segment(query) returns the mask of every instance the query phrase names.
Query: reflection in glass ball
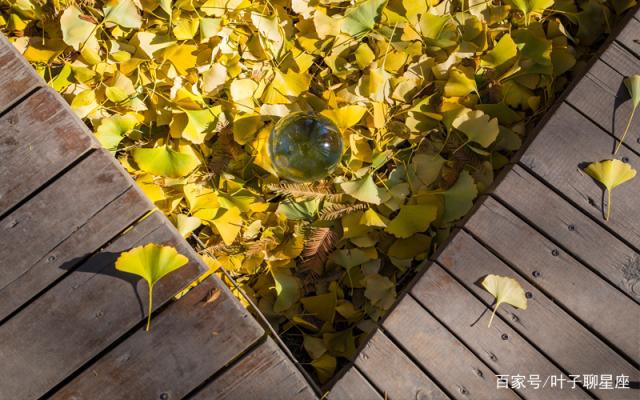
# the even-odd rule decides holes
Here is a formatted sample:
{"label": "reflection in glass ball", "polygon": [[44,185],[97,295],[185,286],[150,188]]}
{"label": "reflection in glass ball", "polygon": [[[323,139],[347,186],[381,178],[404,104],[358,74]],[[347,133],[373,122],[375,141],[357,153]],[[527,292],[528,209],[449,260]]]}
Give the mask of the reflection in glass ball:
{"label": "reflection in glass ball", "polygon": [[342,137],[336,125],[326,117],[316,114],[301,112],[294,112],[279,120],[271,132],[268,141],[268,151],[273,166],[278,176],[294,181],[302,182],[322,179],[331,173],[336,167],[340,161],[343,149]]}

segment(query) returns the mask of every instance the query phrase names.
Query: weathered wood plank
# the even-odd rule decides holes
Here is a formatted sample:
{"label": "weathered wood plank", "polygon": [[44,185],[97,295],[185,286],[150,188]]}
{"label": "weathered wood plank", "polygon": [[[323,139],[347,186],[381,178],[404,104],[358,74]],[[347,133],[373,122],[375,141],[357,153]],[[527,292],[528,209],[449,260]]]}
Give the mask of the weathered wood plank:
{"label": "weathered wood plank", "polygon": [[114,265],[120,253],[135,246],[152,242],[176,246],[178,250],[190,258],[190,262],[182,268],[156,283],[153,292],[155,310],[167,302],[172,296],[191,282],[205,270],[191,247],[181,238],[163,215],[156,212],[143,220],[103,250],[91,257],[66,278],[43,294],[0,327],[0,374],[4,377],[0,386],[0,398],[15,399],[30,399],[40,397],[144,319],[146,315],[148,291],[145,282],[133,275],[116,271]]}
{"label": "weathered wood plank", "polygon": [[0,216],[76,160],[93,146],[95,142],[86,131],[86,127],[68,110],[66,103],[55,93],[48,89],[39,91],[0,118],[0,157],[2,164],[0,171]]}
{"label": "weathered wood plank", "polygon": [[[604,374],[625,375],[640,379],[640,372],[565,312],[540,290],[521,277],[465,232],[459,232],[438,259],[439,263],[457,276],[466,287],[478,295],[488,307],[496,299],[477,284],[485,275],[492,274],[515,277],[530,296],[526,312],[508,306],[499,308],[498,312],[516,330],[525,337],[569,374],[579,375],[588,374]],[[567,297],[573,297],[584,303],[570,310],[578,315],[582,310],[591,308],[591,313],[615,325],[605,333],[609,333],[619,327],[625,332],[628,342],[639,342],[634,328],[638,327],[633,314],[620,318],[623,312],[635,312],[631,310],[621,310],[610,304],[606,305],[606,292],[602,295],[598,292],[591,291],[589,279],[579,275],[573,279],[567,276],[554,276],[554,271],[564,269],[559,265],[551,265],[545,269],[540,269],[541,277],[535,277],[536,281],[544,276],[543,289],[547,290],[547,283],[554,280],[560,283],[556,286],[564,286],[566,292],[555,298],[556,302]],[[489,216],[493,217],[492,231],[501,237],[506,234],[519,235],[516,231],[502,228],[504,217],[493,214],[487,215],[483,205],[474,216],[487,221]],[[599,398],[625,399],[629,395],[624,391],[593,391]],[[525,232],[519,239],[518,246],[528,248],[536,239]],[[567,275],[580,272],[568,267]],[[531,258],[535,258],[536,247],[532,246]],[[550,296],[554,295],[553,284],[550,284]],[[598,312],[607,313],[617,317],[611,318]],[[614,331],[616,337],[622,336]],[[616,318],[625,321],[617,322]],[[605,302],[599,306],[598,302]]]}
{"label": "weathered wood plank", "polygon": [[[611,146],[613,139],[603,131],[570,106],[562,104],[527,149],[522,156],[520,163],[555,188],[584,211],[590,214],[608,228],[630,243],[636,250],[640,248],[640,215],[637,211],[637,200],[640,196],[640,180],[634,179],[616,188],[613,195],[611,219],[605,224],[603,219],[602,208],[603,189],[596,182],[581,170],[586,164],[611,157]],[[631,165],[640,165],[640,158],[628,149],[622,146],[617,156],[628,160]]]}
{"label": "weathered wood plank", "polygon": [[[638,321],[640,321],[640,306],[631,300],[547,239],[492,198],[487,198],[468,221],[465,227],[523,275],[527,277],[578,318],[634,360],[640,360],[640,337],[638,333]],[[482,253],[482,246],[478,245],[468,251],[467,260],[464,253],[455,254],[455,249],[460,248],[452,243],[445,252],[450,259],[460,261],[460,273],[464,274],[462,264],[471,262]],[[466,236],[462,234],[458,242],[465,243]],[[473,272],[479,271],[483,267],[477,267]],[[441,259],[446,260],[444,252]]]}
{"label": "weathered wood plank", "polygon": [[[494,318],[491,328],[487,328],[486,322],[491,311],[487,306],[478,300],[440,266],[433,262],[411,290],[414,298],[452,332],[497,374],[506,375],[517,374],[527,376],[532,374],[546,377],[562,375],[565,379],[570,379],[500,318]],[[523,389],[518,389],[517,393],[528,399],[547,399],[556,398],[571,399],[577,398],[581,399],[590,398],[581,388],[560,390],[548,386],[537,389],[528,386]]]}
{"label": "weathered wood plank", "polygon": [[345,374],[331,389],[327,397],[328,400],[383,400],[383,398],[363,376],[355,367],[350,367]]}
{"label": "weathered wood plank", "polygon": [[[603,129],[619,140],[622,136],[627,125],[628,119],[632,111],[632,102],[623,81],[625,77],[603,62],[598,60],[588,72],[573,89],[569,94],[566,101],[577,109]],[[640,152],[640,144],[638,140],[640,136],[640,124],[632,123],[625,139],[625,144],[636,152]],[[611,146],[612,150],[616,144],[612,140]],[[636,70],[640,71],[640,59]]]}
{"label": "weathered wood plank", "polygon": [[3,271],[0,277],[0,320],[4,318],[79,262],[90,255],[153,207],[142,193],[133,188],[131,180],[116,167],[110,154],[100,151],[95,151],[71,170],[5,218],[0,225],[0,257],[3,261]]}
{"label": "weathered wood plank", "polygon": [[359,370],[387,397],[397,400],[403,400],[428,399],[433,400],[450,398],[398,348],[381,331],[377,331],[372,337],[357,357],[355,363]]}
{"label": "weathered wood plank", "polygon": [[0,33],[0,71],[3,71],[0,75],[0,107],[0,113],[12,104],[39,86],[44,85],[44,83],[22,56],[4,36]]}
{"label": "weathered wood plank", "polygon": [[628,22],[623,29],[616,38],[616,41],[620,43],[632,52],[635,56],[640,57],[640,21],[632,18]]}
{"label": "weathered wood plank", "polygon": [[224,285],[216,278],[210,277],[193,289],[188,294],[172,304],[152,321],[151,332],[138,331],[100,359],[53,396],[54,399],[96,400],[101,399],[157,399],[167,395],[169,399],[182,398],[219,370],[244,352],[264,334],[263,330],[248,313],[232,296]]}
{"label": "weathered wood plank", "polygon": [[276,345],[270,337],[266,341],[196,394],[193,399],[229,400],[244,399],[295,400],[318,399],[301,374],[292,363]]}
{"label": "weathered wood plank", "polygon": [[613,236],[597,223],[564,200],[519,166],[515,165],[494,190],[493,195],[500,199],[538,229],[542,231],[580,260],[607,279],[614,285],[636,300],[640,300],[640,254]]}
{"label": "weathered wood plank", "polygon": [[640,61],[633,55],[616,42],[612,42],[610,46],[600,55],[600,60],[608,65],[621,75],[626,77],[637,73]]}
{"label": "weathered wood plank", "polygon": [[420,306],[411,296],[405,296],[401,302],[395,307],[384,323],[385,328],[431,375],[441,385],[454,397],[458,399],[515,399],[520,398],[512,390],[497,390],[493,372],[443,326]]}

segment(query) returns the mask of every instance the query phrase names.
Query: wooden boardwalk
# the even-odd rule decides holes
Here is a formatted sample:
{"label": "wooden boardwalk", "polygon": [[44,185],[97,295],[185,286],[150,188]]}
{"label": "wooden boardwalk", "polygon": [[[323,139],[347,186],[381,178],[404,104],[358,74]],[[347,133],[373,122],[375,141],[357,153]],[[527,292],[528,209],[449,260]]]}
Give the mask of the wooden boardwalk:
{"label": "wooden boardwalk", "polygon": [[[6,40],[0,36],[0,399],[23,400],[42,398],[67,399],[263,399],[316,399],[314,392],[293,363],[216,277],[210,277],[178,301],[172,301],[175,294],[207,270],[200,258],[160,212],[150,213],[153,207],[114,158],[103,150],[59,95],[48,88]],[[113,265],[120,252],[149,242],[171,244],[190,259],[189,264],[155,284],[152,331],[144,332],[147,291],[146,284],[133,275],[117,272]]]}
{"label": "wooden boardwalk", "polygon": [[[640,390],[640,178],[615,190],[612,220],[602,221],[601,189],[580,170],[583,163],[609,158],[632,107],[622,83],[624,76],[640,72],[640,18],[637,12],[547,119],[520,154],[434,259],[429,262],[347,369],[336,380],[327,397],[334,400],[414,399],[639,399]],[[207,269],[161,213],[148,214],[153,207],[109,153],[101,149],[63,100],[39,79],[10,44],[0,37],[0,370],[0,399],[288,399],[318,399],[308,382],[278,346],[214,276],[175,302],[172,296]],[[153,330],[144,333],[146,284],[113,268],[119,252],[149,242],[172,244],[191,259],[189,265],[159,282],[154,289]],[[491,328],[486,326],[492,298],[477,282],[489,273],[513,276],[526,288],[529,306],[526,312],[502,305]],[[640,124],[635,122],[618,157],[640,169]],[[630,389],[607,389],[620,377],[628,377]],[[496,375],[506,375],[513,387],[497,389]],[[599,383],[587,386],[586,376],[598,376]],[[523,378],[524,387],[514,386],[514,376]]]}
{"label": "wooden boardwalk", "polygon": [[[640,12],[636,12],[574,87],[540,125],[539,129],[495,184],[436,257],[425,268],[363,348],[351,367],[336,382],[328,399],[518,399],[640,399],[640,178],[621,185],[614,193],[612,218],[607,224],[602,217],[602,190],[582,170],[584,163],[608,159],[625,126],[632,107],[622,78],[640,72]],[[493,297],[477,284],[487,273],[515,277],[525,288],[529,305],[525,311],[502,305],[491,328],[486,328]],[[636,119],[618,156],[640,170],[640,123]],[[615,389],[617,377],[629,378],[629,389]],[[510,388],[497,388],[497,374],[512,384]]]}

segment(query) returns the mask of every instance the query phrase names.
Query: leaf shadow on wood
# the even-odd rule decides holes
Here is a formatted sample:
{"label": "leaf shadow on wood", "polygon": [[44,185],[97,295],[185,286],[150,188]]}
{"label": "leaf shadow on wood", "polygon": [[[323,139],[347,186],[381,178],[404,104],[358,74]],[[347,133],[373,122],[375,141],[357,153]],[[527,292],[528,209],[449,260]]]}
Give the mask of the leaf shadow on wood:
{"label": "leaf shadow on wood", "polygon": [[[616,135],[617,130],[616,121],[616,116],[617,118],[619,108],[625,103],[631,100],[629,93],[624,83],[624,80],[622,80],[615,96],[614,108],[613,111],[612,116],[611,131],[613,136],[620,140]],[[614,140],[612,146],[612,152],[614,152],[618,140]],[[623,128],[624,130],[624,123]]]}
{"label": "leaf shadow on wood", "polygon": [[116,270],[115,265],[116,260],[120,256],[120,252],[99,251],[87,257],[78,257],[64,263],[59,268],[69,271],[72,274],[83,273],[103,275],[119,279],[130,284],[138,304],[140,312],[142,318],[146,317],[145,308],[142,299],[142,297],[138,291],[138,282],[143,279],[136,275]]}
{"label": "leaf shadow on wood", "polygon": [[[495,306],[496,300],[494,300],[492,304],[486,308],[484,310],[478,317],[477,319],[470,324],[471,327],[475,326],[483,317],[487,312],[492,312],[492,308]],[[486,276],[483,276],[474,282],[474,285],[478,287],[482,290],[485,291],[484,287],[482,286],[482,282]]]}

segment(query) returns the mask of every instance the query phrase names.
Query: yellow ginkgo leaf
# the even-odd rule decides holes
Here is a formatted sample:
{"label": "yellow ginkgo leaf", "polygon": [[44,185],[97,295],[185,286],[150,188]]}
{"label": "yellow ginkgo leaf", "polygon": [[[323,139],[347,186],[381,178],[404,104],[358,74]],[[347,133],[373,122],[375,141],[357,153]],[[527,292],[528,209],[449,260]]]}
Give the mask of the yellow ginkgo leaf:
{"label": "yellow ginkgo leaf", "polygon": [[332,120],[341,131],[343,131],[356,125],[362,118],[367,111],[366,107],[357,105],[348,105],[340,108],[322,111],[321,114]]}
{"label": "yellow ginkgo leaf", "polygon": [[147,283],[149,287],[149,299],[148,316],[146,330],[149,331],[152,308],[152,293],[154,284],[163,277],[188,263],[188,258],[178,253],[176,249],[170,246],[163,246],[152,243],[137,247],[121,254],[116,261],[115,267],[117,270],[141,276]]}
{"label": "yellow ginkgo leaf", "polygon": [[605,216],[605,220],[608,220],[610,216],[611,202],[611,191],[617,186],[634,178],[636,174],[636,170],[626,163],[616,159],[591,163],[585,168],[585,172],[594,179],[601,183],[607,189],[607,208]]}
{"label": "yellow ginkgo leaf", "polygon": [[506,303],[523,310],[527,310],[527,300],[524,289],[521,286],[515,279],[508,277],[490,274],[483,279],[482,284],[483,287],[496,298],[496,300],[488,326],[490,327],[493,319],[498,308],[502,303]]}
{"label": "yellow ginkgo leaf", "polygon": [[166,146],[162,146],[155,148],[135,148],[132,154],[134,160],[142,170],[153,174],[173,178],[177,178],[185,176],[195,169],[200,164],[200,160],[194,154],[176,151]]}
{"label": "yellow ginkgo leaf", "polygon": [[295,97],[300,95],[304,91],[308,90],[311,80],[311,76],[304,71],[299,73],[290,70],[283,74],[280,70],[276,69],[275,71],[275,76],[265,92],[264,99],[264,103],[269,104],[290,104]]}
{"label": "yellow ginkgo leaf", "polygon": [[236,207],[233,207],[229,209],[219,209],[216,218],[212,220],[213,225],[217,228],[218,232],[226,245],[231,245],[235,240],[241,229],[243,220],[241,217],[241,213],[240,209]]}

